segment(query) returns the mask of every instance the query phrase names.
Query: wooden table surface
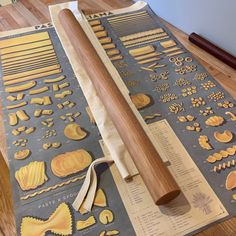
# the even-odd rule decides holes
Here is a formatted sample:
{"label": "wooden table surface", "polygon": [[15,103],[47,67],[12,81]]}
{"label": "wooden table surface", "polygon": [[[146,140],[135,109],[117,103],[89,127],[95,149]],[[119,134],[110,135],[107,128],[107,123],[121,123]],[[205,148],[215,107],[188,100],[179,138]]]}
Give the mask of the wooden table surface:
{"label": "wooden table surface", "polygon": [[[21,0],[15,4],[2,7],[0,7],[0,31],[4,31],[14,29],[36,25],[50,21],[49,11],[47,6],[58,3],[67,2],[66,0]],[[236,99],[236,71],[190,43],[188,40],[188,36],[168,23],[163,21],[174,34],[177,38],[188,50],[192,52],[197,59],[205,66],[211,75]],[[2,153],[0,156],[0,236],[15,236],[15,231],[14,210],[12,202],[12,194],[10,182],[9,171],[4,159],[6,159],[6,148],[4,136],[4,130],[2,124],[0,126],[0,149]],[[129,6],[133,3],[129,0],[79,0],[81,8],[87,13],[91,13]],[[236,218],[233,218],[220,224],[216,224],[203,232],[198,234],[198,236],[231,236],[236,235]],[[0,106],[0,120],[2,120],[2,110]]]}

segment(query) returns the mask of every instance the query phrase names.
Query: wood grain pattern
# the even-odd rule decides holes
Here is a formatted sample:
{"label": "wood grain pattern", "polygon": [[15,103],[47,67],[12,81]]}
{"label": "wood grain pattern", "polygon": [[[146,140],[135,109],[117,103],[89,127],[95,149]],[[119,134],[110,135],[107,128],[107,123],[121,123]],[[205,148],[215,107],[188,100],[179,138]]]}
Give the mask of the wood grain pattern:
{"label": "wood grain pattern", "polygon": [[3,236],[11,236],[15,235],[15,223],[13,206],[12,199],[12,190],[10,182],[10,178],[8,168],[1,154],[0,156],[0,169],[1,167],[0,174],[0,224],[0,235]]}
{"label": "wood grain pattern", "polygon": [[[20,1],[13,5],[9,5],[4,7],[0,7],[0,31],[15,29],[34,25],[51,21],[48,17],[48,10],[44,10],[49,4],[53,4],[67,2],[67,0],[36,0],[38,1],[30,0],[28,6],[24,5],[23,1]],[[236,99],[236,71],[231,68],[189,42],[188,39],[188,35],[164,21],[163,22],[174,34],[181,43],[190,51],[218,82]],[[0,134],[0,148],[3,154],[0,158],[0,234],[2,236],[15,236],[15,224],[13,212],[11,187],[9,177],[9,172],[3,158],[6,158],[6,144],[4,136]],[[92,13],[104,10],[108,10],[114,8],[118,8],[127,6],[131,4],[131,0],[79,0],[81,8],[85,10],[88,13]],[[216,224],[203,232],[198,234],[198,236],[232,236],[236,235],[236,217],[219,224]],[[32,7],[44,12],[41,13],[47,16],[43,20],[38,19],[31,11]],[[0,129],[1,134],[5,132],[2,123]],[[38,7],[37,2],[41,2],[44,7]],[[0,117],[2,117],[2,109],[0,109]],[[1,106],[1,100],[0,102],[0,108]]]}

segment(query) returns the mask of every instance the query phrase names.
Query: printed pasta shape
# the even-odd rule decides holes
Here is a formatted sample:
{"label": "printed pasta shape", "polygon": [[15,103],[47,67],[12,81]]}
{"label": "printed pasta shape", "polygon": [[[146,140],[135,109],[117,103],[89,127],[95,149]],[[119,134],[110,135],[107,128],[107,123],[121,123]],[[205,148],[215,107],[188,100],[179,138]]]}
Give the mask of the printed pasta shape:
{"label": "printed pasta shape", "polygon": [[77,173],[83,170],[88,167],[91,163],[92,162],[92,158],[89,153],[85,150],[84,149],[81,149],[70,152],[67,152],[63,154],[60,154],[53,158],[51,162],[51,169],[54,175],[58,177],[65,177],[69,175]]}
{"label": "printed pasta shape", "polygon": [[224,118],[220,116],[213,116],[211,117],[205,121],[206,125],[216,127],[221,125],[222,123],[223,125],[224,119]]}
{"label": "printed pasta shape", "polygon": [[36,189],[39,186],[45,183],[48,179],[45,172],[45,162],[42,162],[34,161],[25,166],[21,167],[20,169],[16,171],[15,176],[15,177],[18,182],[20,186],[23,191],[32,189]]}
{"label": "printed pasta shape", "polygon": [[207,136],[205,135],[201,135],[198,140],[199,142],[199,144],[203,149],[210,150],[212,149],[212,147],[209,143],[209,140]]}
{"label": "printed pasta shape", "polygon": [[214,132],[214,136],[217,141],[222,143],[226,143],[230,142],[233,138],[233,133],[231,131],[227,130],[226,129],[223,133],[217,132],[219,131]]}
{"label": "printed pasta shape", "polygon": [[231,190],[235,188],[236,186],[236,171],[231,171],[228,175],[226,179],[226,183],[225,184],[227,190]]}
{"label": "printed pasta shape", "polygon": [[140,93],[141,94],[131,95],[131,99],[137,109],[142,109],[149,105],[151,102],[151,101],[150,97],[144,94]]}
{"label": "printed pasta shape", "polygon": [[71,213],[69,207],[66,203],[61,203],[58,207],[47,220],[42,220],[32,217],[23,217],[21,224],[21,236],[45,236],[48,231],[61,236],[68,235],[66,236],[72,235],[72,225],[73,223]]}

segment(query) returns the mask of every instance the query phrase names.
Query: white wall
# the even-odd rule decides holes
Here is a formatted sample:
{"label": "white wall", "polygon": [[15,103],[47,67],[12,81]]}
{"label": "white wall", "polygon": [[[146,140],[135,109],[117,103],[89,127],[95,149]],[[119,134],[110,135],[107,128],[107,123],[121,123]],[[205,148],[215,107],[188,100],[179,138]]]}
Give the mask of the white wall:
{"label": "white wall", "polygon": [[158,15],[182,30],[188,34],[195,32],[199,34],[214,43],[232,54],[236,56],[236,0],[146,0],[150,5],[151,7],[156,13]]}

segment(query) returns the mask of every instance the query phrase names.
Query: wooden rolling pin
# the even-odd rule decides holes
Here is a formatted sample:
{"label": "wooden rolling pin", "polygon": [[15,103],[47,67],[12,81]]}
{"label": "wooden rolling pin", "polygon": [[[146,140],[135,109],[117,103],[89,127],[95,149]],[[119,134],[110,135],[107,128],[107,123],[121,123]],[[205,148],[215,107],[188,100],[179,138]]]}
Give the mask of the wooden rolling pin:
{"label": "wooden rolling pin", "polygon": [[217,58],[226,64],[230,66],[235,69],[236,69],[236,57],[235,57],[229,53],[215,45],[199,35],[195,33],[193,33],[189,36],[189,40],[196,45],[204,50]]}
{"label": "wooden rolling pin", "polygon": [[176,182],[167,168],[161,159],[155,148],[125,99],[113,80],[110,74],[97,53],[87,36],[71,11],[67,9],[63,9],[59,14],[60,21],[67,35],[80,59],[96,90],[98,95],[103,103],[127,149],[130,154],[154,201],[158,206],[167,203],[179,195],[180,190]]}

